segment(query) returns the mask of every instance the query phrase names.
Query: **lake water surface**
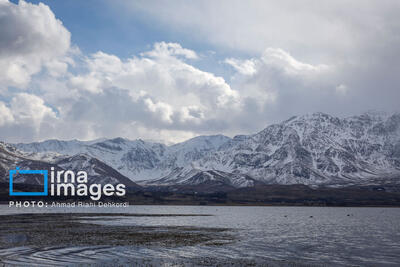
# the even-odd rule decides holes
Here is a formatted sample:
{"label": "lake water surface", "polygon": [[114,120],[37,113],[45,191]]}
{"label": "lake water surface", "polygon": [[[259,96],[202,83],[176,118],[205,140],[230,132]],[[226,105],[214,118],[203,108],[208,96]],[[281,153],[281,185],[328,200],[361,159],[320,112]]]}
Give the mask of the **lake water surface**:
{"label": "lake water surface", "polygon": [[[306,264],[324,265],[379,266],[400,266],[400,208],[344,208],[322,207],[243,207],[221,206],[132,206],[125,208],[30,208],[18,209],[0,205],[0,214],[58,212],[78,212],[160,214],[208,214],[213,216],[129,217],[118,216],[112,220],[102,219],[95,221],[96,224],[104,224],[136,226],[183,226],[229,228],[229,232],[235,239],[231,242],[216,246],[201,245],[174,247],[107,246],[89,247],[66,247],[61,244],[57,247],[11,247],[0,250],[0,262],[13,264],[40,265],[91,263],[105,264],[117,260],[122,264],[138,259],[147,259],[150,264],[162,263],[166,266],[181,262],[185,265],[190,265],[192,257],[208,259],[203,264],[212,266],[217,260],[228,259],[233,262],[244,259],[251,260],[260,265],[267,263],[277,266],[294,263],[299,265]],[[81,222],[87,220],[83,216]]]}

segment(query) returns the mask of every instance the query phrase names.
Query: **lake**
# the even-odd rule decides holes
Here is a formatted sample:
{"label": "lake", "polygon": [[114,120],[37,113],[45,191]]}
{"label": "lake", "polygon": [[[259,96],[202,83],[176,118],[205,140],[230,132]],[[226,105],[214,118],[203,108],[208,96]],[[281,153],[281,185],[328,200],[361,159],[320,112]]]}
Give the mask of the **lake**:
{"label": "lake", "polygon": [[[175,229],[172,227],[181,227],[185,229],[226,228],[226,235],[232,237],[223,240],[185,245],[170,246],[154,245],[136,245],[66,246],[61,243],[56,246],[19,246],[10,241],[8,247],[0,248],[0,262],[12,264],[31,265],[76,265],[81,263],[105,265],[117,262],[122,265],[127,264],[170,265],[197,265],[212,266],[216,264],[250,265],[287,266],[320,265],[395,266],[400,266],[400,209],[396,208],[289,207],[196,206],[130,206],[126,208],[11,208],[1,204],[0,215],[28,213],[79,213],[121,213],[115,216],[104,217],[100,215],[95,220],[79,214],[80,223],[88,223],[100,226],[122,226],[134,229],[142,227],[151,227],[152,231],[159,229]],[[156,214],[181,214],[198,216],[153,216]],[[132,217],[122,216],[123,213],[142,215]]]}

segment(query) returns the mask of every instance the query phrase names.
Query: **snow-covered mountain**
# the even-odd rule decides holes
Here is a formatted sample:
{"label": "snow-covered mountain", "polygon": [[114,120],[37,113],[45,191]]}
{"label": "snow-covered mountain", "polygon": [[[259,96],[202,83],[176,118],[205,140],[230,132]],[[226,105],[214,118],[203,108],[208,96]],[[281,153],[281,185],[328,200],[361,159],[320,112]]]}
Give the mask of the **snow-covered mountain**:
{"label": "snow-covered mountain", "polygon": [[24,160],[24,158],[22,154],[18,152],[18,150],[13,146],[9,144],[2,142],[0,142],[0,182],[1,180],[2,176],[5,181],[6,177],[8,178],[8,171],[10,168],[10,166],[14,166],[19,162]]}
{"label": "snow-covered mountain", "polygon": [[181,143],[169,146],[163,144],[137,140],[133,141],[121,138],[89,142],[52,140],[36,143],[14,145],[20,150],[55,161],[82,153],[100,160],[134,181],[140,180],[143,185],[177,185],[200,184],[213,181],[223,182],[236,187],[252,186],[257,181],[264,183],[320,185],[325,184],[343,185],[394,182],[400,182],[400,114],[386,114],[374,112],[369,112],[358,116],[339,118],[322,113],[317,113],[291,118],[281,123],[272,125],[253,135],[241,135],[230,138],[222,135],[200,136]]}
{"label": "snow-covered mountain", "polygon": [[85,154],[76,154],[76,155],[58,160],[56,163],[57,166],[65,170],[74,170],[85,171],[88,176],[88,180],[89,184],[95,183],[104,184],[113,184],[113,185],[121,183],[127,187],[134,188],[134,187],[139,188],[136,184],[126,177],[122,175],[111,167],[97,159],[89,156]]}
{"label": "snow-covered mountain", "polygon": [[66,155],[71,156],[78,154],[85,154],[95,158],[99,159],[133,180],[147,180],[153,178],[159,178],[167,175],[176,168],[181,168],[189,165],[193,162],[200,159],[208,153],[216,151],[231,138],[221,135],[214,136],[200,136],[181,143],[169,146],[159,143],[147,142],[140,139],[136,140],[131,140],[119,138],[104,140],[97,142],[65,141],[51,140],[40,142],[25,144],[16,144],[15,147],[31,156],[42,159],[46,157],[54,162],[62,158]]}
{"label": "snow-covered mountain", "polygon": [[226,172],[247,174],[256,179],[268,183],[291,184],[357,184],[364,183],[381,178],[386,179],[394,176],[400,178],[400,159],[399,155],[400,143],[400,113],[389,116],[383,114],[369,113],[344,119],[339,119],[320,112],[314,114],[292,118],[279,124],[272,125],[254,135],[242,136],[236,142],[235,137],[231,142],[215,153],[198,161],[193,165],[200,169],[218,169]]}
{"label": "snow-covered mountain", "polygon": [[[23,152],[19,150],[12,145],[0,142],[0,182],[8,182],[8,171],[17,167],[23,170],[27,170],[31,169],[36,170],[46,170],[50,171],[53,166],[55,171],[62,170],[71,170],[78,171],[83,170],[87,172],[89,184],[95,183],[108,184],[106,183],[115,184],[123,183],[126,187],[139,189],[139,186],[106,164],[97,159],[84,154],[79,154],[69,157],[64,155],[56,154],[58,156],[54,157],[55,153],[51,152],[52,157],[47,156],[41,152],[37,154],[34,152]],[[43,177],[40,175],[28,175],[18,174],[14,179],[14,183],[37,184],[43,184]],[[43,160],[43,158],[51,158],[50,162]]]}
{"label": "snow-covered mountain", "polygon": [[70,141],[49,140],[45,141],[26,144],[16,144],[15,146],[22,151],[34,153],[36,157],[45,157],[45,155],[59,155],[54,157],[54,162],[66,156],[73,156],[77,154],[85,154],[101,160],[116,169],[121,173],[130,177],[146,172],[146,170],[153,170],[160,160],[165,150],[165,145],[157,143],[146,142],[142,140],[135,140],[133,141],[121,138],[112,139],[88,142],[74,140]]}

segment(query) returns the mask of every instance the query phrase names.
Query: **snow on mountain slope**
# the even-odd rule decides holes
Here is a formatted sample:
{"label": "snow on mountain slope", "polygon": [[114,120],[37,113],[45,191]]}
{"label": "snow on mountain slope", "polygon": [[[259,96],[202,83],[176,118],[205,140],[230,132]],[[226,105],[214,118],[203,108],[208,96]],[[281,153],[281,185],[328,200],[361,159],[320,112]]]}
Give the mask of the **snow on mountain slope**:
{"label": "snow on mountain slope", "polygon": [[213,136],[200,136],[175,145],[168,146],[158,143],[147,142],[142,140],[131,140],[120,138],[105,140],[98,142],[64,141],[58,141],[53,140],[29,144],[16,144],[15,146],[20,149],[32,153],[36,153],[36,157],[41,156],[42,158],[47,156],[56,160],[61,157],[54,153],[61,153],[70,156],[77,154],[83,153],[95,158],[99,159],[133,180],[137,180],[154,178],[158,178],[168,174],[175,168],[185,166],[196,160],[201,159],[205,154],[216,151],[222,144],[231,138],[221,135]]}
{"label": "snow on mountain slope", "polygon": [[55,142],[51,143],[17,144],[17,148],[31,152],[49,152],[73,155],[77,153],[85,153],[106,163],[134,181],[141,180],[143,184],[155,185],[199,183],[218,179],[236,187],[251,186],[250,179],[242,179],[248,177],[266,183],[319,185],[317,184],[363,184],[391,177],[391,181],[397,181],[400,176],[400,114],[388,114],[369,112],[364,114],[347,118],[338,118],[322,113],[317,113],[291,118],[281,123],[271,125],[258,133],[251,135],[239,135],[232,138],[220,135],[208,136],[200,136],[181,143],[169,146],[140,140],[130,140],[119,138],[94,142],[67,141],[69,144]]}
{"label": "snow on mountain slope", "polygon": [[218,183],[231,186],[235,188],[242,187],[249,187],[254,186],[255,180],[249,176],[237,173],[236,174],[228,173],[222,171],[216,170],[206,170],[206,171],[189,167],[180,167],[175,169],[170,173],[166,176],[160,179],[144,181],[142,182],[146,185],[152,186],[153,185],[163,186],[170,185],[198,185],[208,183]]}
{"label": "snow on mountain slope", "polygon": [[52,140],[47,140],[42,142],[24,143],[20,143],[13,145],[17,148],[22,151],[32,152],[36,153],[47,152],[56,152],[62,154],[72,155],[80,152],[81,147],[84,146],[99,142],[99,140],[89,141],[80,141],[76,140],[62,141],[54,139],[50,139]]}
{"label": "snow on mountain slope", "polygon": [[[25,170],[34,169],[41,170],[45,169],[49,170],[53,165],[47,162],[36,160],[32,158],[27,157],[26,154],[20,151],[13,146],[2,142],[0,142],[0,182],[9,182],[9,170],[14,169],[18,166],[21,169]],[[34,175],[18,174],[13,177],[14,178],[13,183],[39,184],[43,184],[44,180],[42,175]]]}
{"label": "snow on mountain slope", "polygon": [[16,148],[11,145],[7,144],[3,142],[0,142],[0,180],[6,181],[8,178],[8,171],[10,167],[11,166],[15,166],[19,161],[24,160],[23,156]]}
{"label": "snow on mountain slope", "polygon": [[134,187],[139,188],[139,186],[126,177],[122,175],[118,172],[106,164],[97,159],[85,154],[78,154],[71,157],[65,158],[60,160],[56,162],[57,165],[65,170],[74,170],[85,171],[88,176],[88,180],[89,184],[95,183],[100,184],[117,184],[121,183],[130,188]]}
{"label": "snow on mountain slope", "polygon": [[279,124],[272,125],[254,135],[246,137],[231,146],[217,152],[194,163],[197,168],[206,169],[217,169],[229,172],[238,172],[249,175],[259,180],[269,183],[291,184],[298,183],[304,184],[361,183],[366,182],[370,178],[385,177],[400,174],[399,157],[398,153],[400,145],[400,114],[389,116],[368,113],[345,119],[341,119],[320,113],[315,114],[292,118]]}
{"label": "snow on mountain slope", "polygon": [[159,168],[164,169],[173,169],[179,167],[184,167],[212,152],[216,151],[227,142],[231,140],[230,138],[222,135],[215,135],[211,136],[199,136],[188,140],[184,142],[180,143],[167,147],[165,155],[162,162],[159,166]]}
{"label": "snow on mountain slope", "polygon": [[[141,140],[135,140],[133,141],[121,138],[116,138],[114,139],[87,142],[72,140],[74,141],[62,141],[52,140],[28,144],[16,144],[15,146],[19,149],[28,152],[38,153],[43,157],[56,153],[72,156],[78,154],[87,154],[102,161],[111,166],[125,176],[134,177],[142,172],[146,173],[146,170],[153,170],[165,151],[165,145],[156,143],[145,142]],[[55,161],[59,158],[55,157]]]}
{"label": "snow on mountain slope", "polygon": [[[51,152],[41,152],[37,154],[33,152],[21,152],[12,145],[0,142],[0,181],[8,182],[8,171],[14,169],[18,166],[22,170],[27,170],[31,169],[36,170],[46,170],[50,171],[52,166],[57,170],[69,170],[78,171],[83,170],[87,172],[89,183],[96,183],[105,184],[109,183],[114,184],[123,183],[126,187],[133,188],[141,188],[139,186],[123,175],[111,167],[97,159],[84,154],[77,154],[71,157]],[[19,174],[14,177],[14,183],[39,184],[43,184],[43,177],[40,175],[25,175]],[[45,153],[50,153],[50,155],[58,155],[55,157],[50,157]],[[44,159],[50,159],[52,160],[45,161]]]}

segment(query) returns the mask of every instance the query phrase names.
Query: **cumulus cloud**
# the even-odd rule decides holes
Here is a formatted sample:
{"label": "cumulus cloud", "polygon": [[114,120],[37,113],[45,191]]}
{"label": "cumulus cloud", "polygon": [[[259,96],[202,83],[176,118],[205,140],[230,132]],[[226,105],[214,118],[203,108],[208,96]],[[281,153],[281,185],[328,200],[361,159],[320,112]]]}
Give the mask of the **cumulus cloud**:
{"label": "cumulus cloud", "polygon": [[50,107],[46,106],[43,100],[39,97],[35,95],[24,93],[19,93],[11,100],[10,109],[16,122],[20,124],[29,125],[33,125],[40,128],[40,125],[50,119],[50,120],[56,117],[55,113],[53,111]]}
{"label": "cumulus cloud", "polygon": [[[83,71],[76,75],[70,75],[67,85],[70,101],[63,103],[57,99],[53,102],[60,112],[60,120],[71,125],[79,125],[85,122],[87,137],[95,134],[99,137],[117,135],[121,128],[130,133],[128,137],[135,137],[136,128],[145,129],[152,133],[161,132],[166,135],[171,132],[182,132],[181,136],[221,132],[228,134],[254,132],[266,125],[274,118],[284,119],[302,105],[305,111],[313,110],[316,99],[327,99],[337,93],[339,81],[335,78],[335,68],[324,64],[311,64],[300,61],[284,50],[277,48],[267,48],[258,58],[240,59],[230,58],[224,61],[233,67],[236,71],[230,83],[211,73],[200,70],[187,62],[188,58],[174,52],[160,52],[160,47],[179,47],[187,52],[191,51],[175,44],[156,43],[153,49],[127,59],[121,59],[117,56],[99,52],[89,56],[84,60]],[[296,106],[282,108],[287,102],[297,100]],[[168,141],[179,141],[177,137]]]}
{"label": "cumulus cloud", "polygon": [[160,119],[166,123],[173,123],[172,117],[173,113],[173,109],[172,108],[169,104],[161,102],[157,102],[155,103],[150,99],[152,98],[145,98],[144,102],[148,110],[149,111],[154,114],[155,117]]}
{"label": "cumulus cloud", "polygon": [[[182,137],[193,136],[199,133],[212,133],[215,129],[219,130],[226,129],[228,114],[241,106],[239,93],[231,88],[223,78],[197,68],[187,62],[195,58],[196,53],[175,43],[156,43],[151,50],[126,59],[102,52],[98,52],[75,61],[76,69],[72,66],[64,76],[45,75],[35,76],[30,83],[31,94],[10,92],[6,95],[12,99],[0,107],[4,111],[1,120],[1,125],[9,125],[2,128],[2,136],[21,141],[50,138],[72,138],[89,139],[103,137],[125,136],[131,138],[143,137],[142,132],[148,131],[147,137],[160,140],[159,134],[169,139],[168,141],[182,141]],[[20,134],[10,137],[12,131],[16,131]]]}
{"label": "cumulus cloud", "polygon": [[50,136],[55,133],[56,129],[57,117],[55,112],[38,96],[26,93],[17,93],[11,100],[8,106],[4,103],[0,101],[0,127],[2,125],[0,137],[15,141],[34,138],[33,139]]}
{"label": "cumulus cloud", "polygon": [[4,102],[0,102],[0,126],[1,126],[5,125],[14,121],[14,118],[10,110],[5,104]]}
{"label": "cumulus cloud", "polygon": [[192,50],[183,48],[182,47],[181,45],[177,43],[173,43],[159,42],[154,45],[154,49],[148,52],[142,53],[142,55],[157,58],[167,58],[173,56],[182,56],[186,58],[187,59],[197,59],[198,57],[196,53]]}
{"label": "cumulus cloud", "polygon": [[[143,52],[139,57],[135,57],[125,60],[120,60],[114,56],[101,53],[97,53],[87,59],[88,70],[91,77],[96,77],[100,81],[102,90],[114,91],[118,88],[124,89],[130,96],[132,103],[132,109],[141,109],[141,116],[137,120],[152,124],[152,127],[189,128],[194,124],[198,127],[207,128],[207,121],[218,119],[220,115],[238,104],[238,93],[230,87],[222,77],[218,77],[211,73],[203,71],[189,64],[185,60],[193,57],[196,53],[191,50],[183,48],[179,44],[156,43],[151,51]],[[143,114],[147,112],[150,119]],[[154,121],[160,122],[158,126]],[[172,51],[167,50],[173,47]]]}
{"label": "cumulus cloud", "polygon": [[269,65],[279,68],[290,74],[294,74],[308,72],[321,72],[329,68],[328,66],[323,64],[319,65],[313,65],[301,62],[296,59],[285,51],[279,48],[268,48],[263,52],[262,59],[263,63]]}
{"label": "cumulus cloud", "polygon": [[256,71],[256,62],[253,60],[243,60],[232,58],[228,58],[223,61],[227,64],[231,65],[235,70],[242,74],[247,75],[253,75]]}
{"label": "cumulus cloud", "polygon": [[14,4],[6,0],[0,0],[0,69],[2,70],[0,74],[0,87],[14,86],[22,88],[27,86],[30,80],[32,75],[38,73],[45,65],[51,70],[53,75],[58,75],[66,71],[68,60],[65,56],[69,49],[70,45],[70,32],[63,26],[61,21],[57,20],[49,7],[41,3],[37,5],[31,4],[20,0],[18,4]]}
{"label": "cumulus cloud", "polygon": [[100,52],[94,54],[85,59],[86,72],[78,75],[72,75],[69,79],[69,85],[72,90],[78,90],[82,95],[86,91],[97,95],[94,99],[113,94],[130,99],[131,103],[129,109],[132,113],[141,115],[131,117],[145,124],[150,124],[154,127],[166,127],[189,128],[194,125],[206,129],[209,120],[218,120],[222,114],[236,107],[240,104],[238,92],[232,89],[222,77],[218,77],[211,73],[203,71],[189,64],[185,60],[194,58],[196,53],[175,43],[156,43],[153,49],[123,61],[116,56]]}
{"label": "cumulus cloud", "polygon": [[337,104],[343,99],[338,97],[338,92],[342,93],[345,90],[342,84],[339,90],[340,78],[338,76],[336,67],[323,64],[313,64],[300,61],[287,52],[279,48],[266,48],[262,54],[258,57],[244,60],[236,59],[231,59],[224,61],[233,67],[237,71],[232,78],[231,85],[233,89],[238,90],[241,96],[241,100],[244,105],[241,119],[237,117],[237,123],[245,121],[245,117],[251,117],[258,122],[251,125],[247,122],[242,127],[243,130],[248,129],[252,129],[256,130],[260,125],[264,125],[286,119],[294,114],[303,114],[322,110],[326,111],[326,105],[338,101]]}
{"label": "cumulus cloud", "polygon": [[92,93],[99,93],[103,91],[100,87],[101,83],[101,78],[97,77],[95,77],[95,75],[90,74],[88,75],[78,75],[71,77],[70,78],[69,82],[71,87],[80,90],[85,90]]}

